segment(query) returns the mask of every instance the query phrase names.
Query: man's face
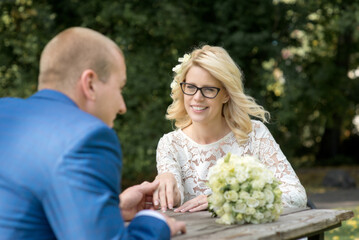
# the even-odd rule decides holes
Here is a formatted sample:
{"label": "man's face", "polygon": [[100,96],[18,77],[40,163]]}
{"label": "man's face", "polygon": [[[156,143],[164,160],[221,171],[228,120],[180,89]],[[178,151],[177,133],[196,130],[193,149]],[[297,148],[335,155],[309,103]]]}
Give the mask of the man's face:
{"label": "man's face", "polygon": [[109,127],[113,127],[115,118],[116,118],[117,114],[123,114],[127,111],[126,106],[122,93],[122,90],[126,83],[126,68],[124,58],[120,53],[116,54],[114,68],[112,69],[109,77],[105,83],[100,82],[98,86],[98,93],[96,103],[96,112],[94,115],[96,116],[106,123]]}

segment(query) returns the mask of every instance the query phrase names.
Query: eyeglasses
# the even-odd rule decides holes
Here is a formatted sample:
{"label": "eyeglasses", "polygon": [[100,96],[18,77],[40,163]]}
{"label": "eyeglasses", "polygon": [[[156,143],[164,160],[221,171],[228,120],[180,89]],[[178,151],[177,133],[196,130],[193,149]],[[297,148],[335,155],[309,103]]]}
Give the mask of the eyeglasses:
{"label": "eyeglasses", "polygon": [[220,90],[220,88],[214,87],[204,87],[200,88],[192,84],[184,82],[181,82],[180,85],[181,85],[181,89],[184,94],[192,96],[196,94],[199,89],[203,97],[205,97],[211,99],[215,98],[218,94]]}

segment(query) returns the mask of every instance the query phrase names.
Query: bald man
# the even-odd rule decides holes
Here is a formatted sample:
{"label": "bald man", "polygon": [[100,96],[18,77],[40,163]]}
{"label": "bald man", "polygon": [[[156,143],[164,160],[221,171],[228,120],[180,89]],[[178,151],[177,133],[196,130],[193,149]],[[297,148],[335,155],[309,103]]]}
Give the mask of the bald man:
{"label": "bald man", "polygon": [[[145,183],[129,188],[120,195],[120,188],[122,161],[122,153],[116,133],[112,130],[113,122],[117,114],[125,114],[126,106],[121,92],[126,82],[126,68],[123,54],[114,42],[99,33],[89,29],[76,27],[68,29],[60,33],[47,44],[41,55],[38,92],[27,99],[7,98],[0,98],[0,239],[7,239],[143,239],[167,239],[178,232],[185,232],[185,225],[155,211],[146,209],[157,183]],[[123,226],[126,220],[132,220],[128,227]]]}

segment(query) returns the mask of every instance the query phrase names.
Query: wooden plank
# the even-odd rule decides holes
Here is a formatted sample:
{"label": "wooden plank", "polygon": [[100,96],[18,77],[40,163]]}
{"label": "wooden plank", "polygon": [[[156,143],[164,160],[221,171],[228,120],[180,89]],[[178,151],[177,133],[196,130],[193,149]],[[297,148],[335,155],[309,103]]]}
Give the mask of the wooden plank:
{"label": "wooden plank", "polygon": [[[187,212],[183,213],[179,212],[177,213],[171,210],[168,210],[165,214],[170,217],[182,218],[186,218],[191,219],[191,215],[194,218],[198,219],[207,218],[211,216],[211,213],[207,211],[203,211],[192,213]],[[281,216],[282,216],[290,214],[297,212],[306,211],[311,209],[309,208],[284,208],[282,213]]]}
{"label": "wooden plank", "polygon": [[280,239],[289,239],[306,235],[311,235],[311,233],[318,233],[329,229],[335,226],[340,226],[341,222],[345,220],[349,219],[354,216],[352,211],[341,210],[337,210],[313,209],[313,210],[301,212],[296,213],[285,216],[285,220],[292,224],[283,225],[277,233],[280,237]]}
{"label": "wooden plank", "polygon": [[284,211],[278,221],[271,223],[256,225],[252,224],[240,225],[223,225],[215,223],[215,218],[212,218],[210,213],[205,211],[194,213],[176,213],[169,211],[165,214],[179,220],[187,222],[187,234],[182,235],[178,235],[173,239],[204,239],[208,240],[215,239],[239,239],[243,240],[256,239],[291,239],[306,235],[310,235],[314,233],[319,233],[331,227],[340,225],[341,222],[350,218],[353,217],[353,212],[345,210],[307,209],[298,209],[292,210]]}
{"label": "wooden plank", "polygon": [[281,216],[291,214],[296,212],[307,211],[305,210],[310,210],[310,208],[284,208],[282,213]]}

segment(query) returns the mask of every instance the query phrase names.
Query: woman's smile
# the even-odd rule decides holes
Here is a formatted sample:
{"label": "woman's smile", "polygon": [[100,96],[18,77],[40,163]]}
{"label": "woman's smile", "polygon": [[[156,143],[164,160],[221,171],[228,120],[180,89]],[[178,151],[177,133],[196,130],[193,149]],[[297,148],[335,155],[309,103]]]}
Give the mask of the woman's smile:
{"label": "woman's smile", "polygon": [[201,106],[195,105],[191,105],[192,109],[196,112],[201,112],[207,109],[208,107]]}

